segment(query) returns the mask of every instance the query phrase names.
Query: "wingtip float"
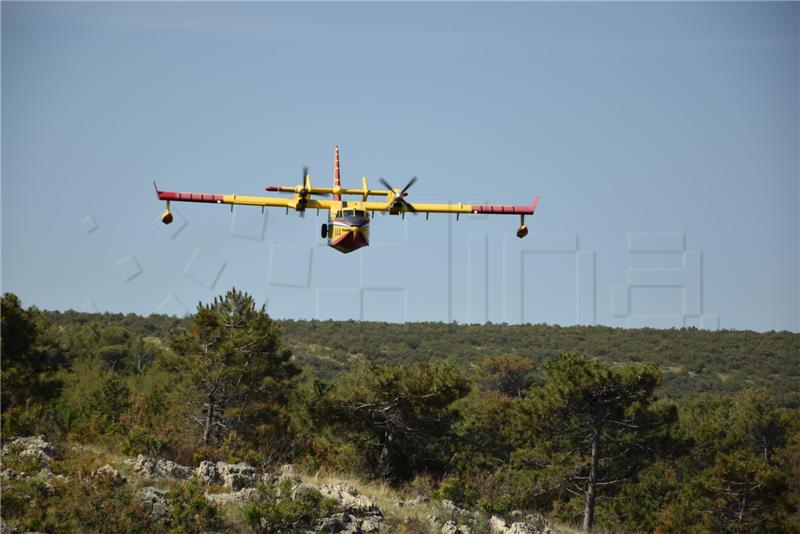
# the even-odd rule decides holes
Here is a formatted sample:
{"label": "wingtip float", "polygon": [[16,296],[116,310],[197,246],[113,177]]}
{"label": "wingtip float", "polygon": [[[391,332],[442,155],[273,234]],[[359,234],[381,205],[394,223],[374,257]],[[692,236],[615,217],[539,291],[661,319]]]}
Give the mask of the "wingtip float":
{"label": "wingtip float", "polygon": [[[369,221],[376,211],[404,217],[406,213],[425,213],[426,218],[432,213],[455,213],[457,218],[462,214],[520,215],[520,223],[516,233],[517,237],[524,238],[528,233],[525,216],[534,214],[540,198],[536,195],[530,205],[491,205],[412,203],[406,200],[410,187],[417,181],[415,176],[401,189],[392,187],[385,179],[379,179],[385,189],[369,189],[366,177],[362,177],[362,189],[343,188],[341,184],[339,150],[337,145],[334,156],[333,188],[313,188],[307,167],[303,169],[302,184],[295,186],[266,186],[266,190],[270,192],[290,193],[290,197],[250,196],[160,191],[154,181],[157,198],[166,202],[166,208],[161,217],[163,224],[170,224],[173,220],[170,203],[174,201],[256,206],[267,207],[280,207],[299,212],[302,216],[307,209],[328,210],[328,223],[322,225],[321,236],[326,239],[329,246],[343,253],[347,253],[369,245]],[[360,196],[360,201],[341,200],[345,196]],[[370,201],[368,197],[384,197],[384,201]],[[330,199],[316,199],[314,196],[330,196]]]}

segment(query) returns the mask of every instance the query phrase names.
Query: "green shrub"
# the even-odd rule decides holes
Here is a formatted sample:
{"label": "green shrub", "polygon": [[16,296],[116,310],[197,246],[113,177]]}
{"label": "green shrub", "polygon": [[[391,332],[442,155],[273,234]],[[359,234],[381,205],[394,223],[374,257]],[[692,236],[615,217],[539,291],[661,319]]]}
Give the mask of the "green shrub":
{"label": "green shrub", "polygon": [[[291,481],[284,481],[279,490],[273,485],[259,485],[260,499],[245,506],[243,510],[243,516],[247,524],[255,531],[261,533],[272,533],[283,532],[290,528],[305,526],[310,526],[314,520],[329,515],[334,509],[336,502],[331,499],[325,498],[316,490],[312,488],[303,488],[296,493],[293,500],[288,495],[291,488]],[[279,494],[285,497],[278,497]]]}
{"label": "green shrub", "polygon": [[164,448],[165,444],[164,440],[147,429],[140,426],[134,426],[128,433],[122,443],[122,451],[124,454],[134,456],[139,454],[143,454],[149,456],[159,456]]}
{"label": "green shrub", "polygon": [[220,529],[223,525],[215,507],[206,500],[203,489],[196,479],[192,479],[169,494],[169,500],[172,506],[170,532],[177,534],[200,532],[206,530]]}

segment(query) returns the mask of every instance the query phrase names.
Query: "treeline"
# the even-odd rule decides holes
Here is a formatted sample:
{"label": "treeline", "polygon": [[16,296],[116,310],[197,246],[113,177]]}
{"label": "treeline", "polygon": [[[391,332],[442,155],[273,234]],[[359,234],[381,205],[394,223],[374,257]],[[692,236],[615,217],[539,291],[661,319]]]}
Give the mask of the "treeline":
{"label": "treeline", "polygon": [[44,433],[54,440],[101,444],[127,454],[162,456],[188,465],[207,458],[263,465],[292,461],[307,467],[385,480],[414,492],[499,514],[521,509],[542,512],[566,523],[618,532],[800,532],[800,412],[796,407],[800,335],[783,333],[623,330],[601,328],[490,325],[480,326],[301,321],[274,321],[243,292],[232,290],[182,320],[167,317],[46,312],[24,307],[13,294],[2,297],[2,427],[4,436]]}
{"label": "treeline", "polygon": [[[688,395],[712,392],[733,393],[750,388],[768,388],[784,407],[800,407],[800,336],[789,332],[710,331],[691,328],[664,330],[654,329],[625,329],[600,326],[514,325],[501,324],[467,325],[436,323],[417,323],[401,324],[357,321],[277,320],[285,343],[291,349],[298,364],[311,366],[320,377],[329,378],[362,363],[397,364],[417,363],[433,359],[450,361],[469,369],[490,355],[516,355],[536,363],[533,375],[540,382],[543,378],[543,363],[565,352],[579,352],[612,364],[651,362],[657,364],[663,373],[657,393],[675,399]],[[72,326],[89,323],[95,326],[120,326],[138,335],[162,338],[187,320],[157,315],[143,317],[132,314],[92,314],[69,311],[65,312],[42,312],[51,323]]]}

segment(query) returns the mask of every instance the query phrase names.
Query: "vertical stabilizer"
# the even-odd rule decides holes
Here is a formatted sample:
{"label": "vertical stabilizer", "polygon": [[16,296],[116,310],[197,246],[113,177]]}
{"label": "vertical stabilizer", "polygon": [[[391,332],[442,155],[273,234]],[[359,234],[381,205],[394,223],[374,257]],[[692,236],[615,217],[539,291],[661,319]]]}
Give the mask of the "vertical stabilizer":
{"label": "vertical stabilizer", "polygon": [[[334,189],[341,187],[340,174],[340,169],[339,150],[338,145],[335,147],[334,168]],[[341,195],[337,194],[333,195],[334,200],[341,200]]]}

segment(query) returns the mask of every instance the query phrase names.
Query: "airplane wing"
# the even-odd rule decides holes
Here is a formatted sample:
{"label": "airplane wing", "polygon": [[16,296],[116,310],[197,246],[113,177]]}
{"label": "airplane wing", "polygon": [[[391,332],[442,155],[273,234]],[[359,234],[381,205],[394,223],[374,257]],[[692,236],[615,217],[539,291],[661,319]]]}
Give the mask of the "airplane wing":
{"label": "airplane wing", "polygon": [[155,189],[159,200],[170,201],[242,205],[269,207],[282,207],[290,209],[296,209],[301,201],[305,201],[305,209],[326,209],[330,207],[331,201],[308,198],[276,197],[214,194],[204,193],[160,191],[154,182]]}
{"label": "airplane wing", "polygon": [[478,214],[533,215],[538,204],[539,197],[535,196],[531,205],[489,205],[454,203],[449,204],[408,202],[403,199],[395,197],[391,202],[364,202],[365,209],[369,211],[386,211],[392,213],[435,213]]}

